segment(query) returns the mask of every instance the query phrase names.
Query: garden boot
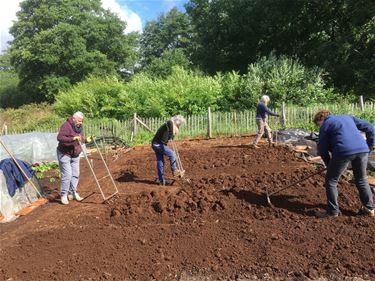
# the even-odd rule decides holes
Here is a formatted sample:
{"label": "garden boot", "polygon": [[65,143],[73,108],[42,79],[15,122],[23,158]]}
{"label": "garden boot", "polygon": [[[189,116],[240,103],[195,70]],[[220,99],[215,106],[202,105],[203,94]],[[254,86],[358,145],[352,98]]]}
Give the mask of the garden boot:
{"label": "garden boot", "polygon": [[73,194],[73,198],[77,201],[79,201],[79,202],[83,200],[82,196],[81,198],[80,196],[77,192]]}
{"label": "garden boot", "polygon": [[333,213],[326,211],[321,211],[316,213],[316,217],[321,218],[335,218],[339,216],[341,214],[337,213]]}
{"label": "garden boot", "polygon": [[68,205],[69,204],[68,197],[66,196],[62,196],[61,199],[61,203],[64,205]]}
{"label": "garden boot", "polygon": [[366,207],[362,206],[358,213],[360,215],[368,216],[370,217],[374,217],[375,215],[375,211],[373,210],[371,210]]}
{"label": "garden boot", "polygon": [[160,182],[159,185],[164,186],[171,186],[172,185],[174,181],[170,180],[163,180],[163,182]]}

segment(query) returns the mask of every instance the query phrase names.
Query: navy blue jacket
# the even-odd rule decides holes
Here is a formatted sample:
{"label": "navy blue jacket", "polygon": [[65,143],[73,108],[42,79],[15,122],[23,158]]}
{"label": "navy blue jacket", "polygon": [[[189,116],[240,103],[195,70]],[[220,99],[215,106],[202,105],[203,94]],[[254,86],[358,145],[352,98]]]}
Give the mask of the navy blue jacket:
{"label": "navy blue jacket", "polygon": [[256,109],[256,119],[261,119],[265,120],[267,114],[273,116],[279,116],[279,115],[273,112],[263,103],[259,102]]}
{"label": "navy blue jacket", "polygon": [[[9,195],[12,197],[16,194],[16,189],[25,185],[26,181],[26,180],[16,164],[15,163],[13,159],[9,158],[0,161],[0,168],[3,172],[4,176],[5,177]],[[19,164],[28,177],[31,178],[31,177],[34,172],[31,167],[28,163],[17,159],[18,164]]]}
{"label": "navy blue jacket", "polygon": [[[360,153],[366,153],[370,151],[369,148],[375,145],[375,129],[373,125],[366,121],[350,115],[330,115],[325,118],[324,122],[320,128],[319,133],[318,152],[327,166],[331,158],[328,152],[332,152],[332,157],[342,157]],[[360,131],[364,132],[366,135],[366,141],[363,137]]]}

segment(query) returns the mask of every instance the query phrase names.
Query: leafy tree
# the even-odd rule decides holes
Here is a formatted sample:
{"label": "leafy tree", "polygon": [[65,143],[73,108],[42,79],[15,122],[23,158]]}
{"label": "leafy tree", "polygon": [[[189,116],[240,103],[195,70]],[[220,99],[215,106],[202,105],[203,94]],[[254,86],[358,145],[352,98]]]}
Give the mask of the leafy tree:
{"label": "leafy tree", "polygon": [[19,81],[18,76],[14,69],[10,63],[10,56],[8,52],[7,52],[0,55],[0,107],[3,108],[10,107],[10,106],[14,107],[18,106],[22,104],[22,98],[18,89],[18,85]]}
{"label": "leafy tree", "polygon": [[317,66],[326,70],[330,77],[329,82],[331,86],[335,86],[344,91],[354,91],[358,94],[365,94],[369,97],[373,97],[375,90],[373,75],[375,65],[374,61],[375,45],[375,2],[363,0],[329,0],[325,1],[307,0],[298,1],[292,0],[190,0],[186,7],[187,12],[191,18],[196,34],[194,38],[197,47],[194,52],[193,61],[207,71],[212,74],[218,71],[229,71],[233,70],[246,73],[248,64],[256,62],[259,57],[266,56],[273,52],[277,55],[297,56],[302,63],[310,67]]}
{"label": "leafy tree", "polygon": [[134,56],[133,51],[134,35],[128,36],[123,34],[126,24],[109,11],[102,8],[99,0],[27,0],[20,3],[21,9],[17,14],[18,19],[10,30],[15,39],[11,44],[11,50],[12,62],[20,76],[20,87],[23,92],[28,93],[30,101],[53,101],[59,90],[67,89],[73,84],[82,80],[90,74],[101,75],[108,75],[115,74],[119,69],[126,68],[133,63]]}
{"label": "leafy tree", "polygon": [[144,71],[151,76],[159,78],[165,78],[171,74],[173,66],[179,66],[185,69],[190,69],[190,63],[184,52],[183,48],[176,48],[178,49],[166,50],[164,51],[159,58],[154,58],[149,64],[144,67]]}
{"label": "leafy tree", "polygon": [[150,73],[152,73],[159,77],[171,73],[171,68],[176,65],[185,67],[189,67],[190,54],[193,46],[192,37],[192,30],[189,17],[175,8],[174,8],[167,13],[162,15],[155,21],[147,22],[145,26],[140,40],[142,57],[141,61],[142,69],[146,69]]}

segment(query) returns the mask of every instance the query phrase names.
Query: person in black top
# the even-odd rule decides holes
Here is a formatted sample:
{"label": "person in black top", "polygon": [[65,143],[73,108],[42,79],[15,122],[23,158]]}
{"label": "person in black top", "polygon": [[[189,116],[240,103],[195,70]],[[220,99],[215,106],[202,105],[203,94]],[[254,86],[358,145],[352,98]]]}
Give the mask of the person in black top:
{"label": "person in black top", "polygon": [[279,115],[271,111],[267,106],[270,101],[270,100],[269,96],[265,95],[263,95],[260,100],[257,106],[256,113],[256,122],[258,130],[257,132],[257,136],[252,145],[253,148],[259,148],[257,145],[263,135],[265,131],[266,133],[269,144],[271,147],[273,143],[271,130],[267,122],[267,115],[274,116],[279,116]]}
{"label": "person in black top", "polygon": [[169,140],[173,139],[178,132],[180,127],[185,123],[184,116],[178,115],[173,117],[161,126],[157,131],[152,141],[152,148],[155,152],[157,164],[157,170],[159,182],[162,185],[168,185],[169,183],[164,176],[164,154],[169,158],[170,164],[171,169],[174,176],[180,176],[182,171],[178,171],[176,163],[176,157],[174,152],[167,145]]}

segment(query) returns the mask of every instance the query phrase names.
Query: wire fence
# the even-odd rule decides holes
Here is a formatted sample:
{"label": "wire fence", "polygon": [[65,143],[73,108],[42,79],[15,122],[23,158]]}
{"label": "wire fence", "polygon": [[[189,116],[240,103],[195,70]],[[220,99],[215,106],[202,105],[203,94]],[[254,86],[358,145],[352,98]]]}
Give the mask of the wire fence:
{"label": "wire fence", "polygon": [[[229,112],[210,112],[210,108],[207,113],[188,116],[186,118],[186,123],[180,131],[179,138],[212,137],[228,135],[243,135],[256,133],[255,111]],[[307,107],[283,106],[273,110],[280,115],[281,118],[269,117],[268,122],[272,129],[289,128],[303,128],[309,130],[316,129],[313,124],[312,120],[316,112],[322,108],[330,110],[333,114],[351,114],[368,120],[374,124],[375,122],[375,102],[360,103],[356,104],[340,104],[305,106]],[[167,119],[163,118],[143,118],[134,114],[133,118],[126,120],[93,121],[87,120],[84,126],[86,135],[105,136],[119,138],[130,144],[133,143],[145,143],[149,142],[156,131]],[[54,133],[58,132],[59,126],[37,131]],[[7,134],[12,134],[27,133],[24,131],[13,131],[12,128],[7,128]]]}

